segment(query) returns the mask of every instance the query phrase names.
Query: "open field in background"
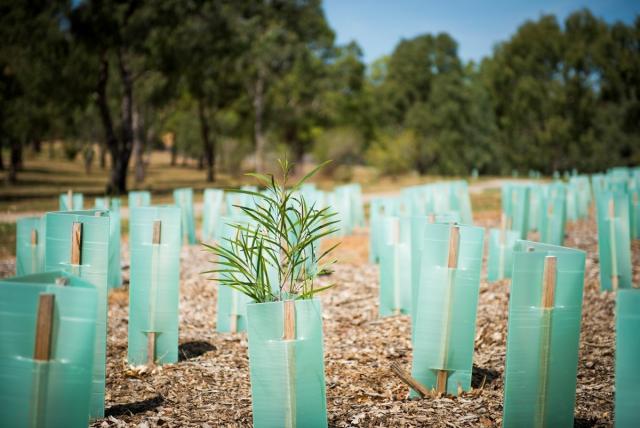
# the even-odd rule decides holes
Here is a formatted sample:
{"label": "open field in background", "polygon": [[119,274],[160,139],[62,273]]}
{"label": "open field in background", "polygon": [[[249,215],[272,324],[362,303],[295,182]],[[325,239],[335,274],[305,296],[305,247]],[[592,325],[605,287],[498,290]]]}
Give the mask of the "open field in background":
{"label": "open field in background", "polygon": [[[0,257],[4,258],[15,255],[15,217],[21,213],[33,213],[58,210],[58,195],[70,188],[85,195],[85,208],[92,206],[94,197],[103,196],[108,176],[108,169],[101,170],[95,161],[90,174],[86,173],[81,157],[74,161],[68,161],[59,154],[51,160],[45,148],[40,154],[33,153],[26,157],[24,170],[19,173],[19,183],[15,185],[6,184],[6,171],[0,171],[0,243]],[[151,191],[153,204],[172,202],[172,189],[191,186],[195,190],[194,199],[196,203],[202,201],[202,189],[210,187],[235,188],[243,184],[255,184],[254,180],[241,174],[234,176],[219,173],[215,183],[206,183],[205,172],[197,169],[195,162],[191,160],[185,167],[180,157],[176,166],[170,166],[170,153],[157,151],[151,154],[145,181],[142,185],[135,185],[132,172],[129,178],[129,190],[142,189]],[[373,169],[365,167],[354,167],[353,181],[360,183],[366,196],[380,195],[397,193],[401,187],[431,182],[461,178],[468,180],[472,190],[471,200],[474,213],[479,216],[486,212],[491,213],[500,209],[499,179],[495,177],[484,177],[477,180],[471,180],[467,177],[453,177],[405,175],[394,178],[388,177],[378,177]],[[342,183],[323,175],[314,180],[319,187],[327,190]],[[127,219],[123,218],[123,233],[127,232]],[[122,201],[123,206],[127,206],[127,199],[123,196]]]}

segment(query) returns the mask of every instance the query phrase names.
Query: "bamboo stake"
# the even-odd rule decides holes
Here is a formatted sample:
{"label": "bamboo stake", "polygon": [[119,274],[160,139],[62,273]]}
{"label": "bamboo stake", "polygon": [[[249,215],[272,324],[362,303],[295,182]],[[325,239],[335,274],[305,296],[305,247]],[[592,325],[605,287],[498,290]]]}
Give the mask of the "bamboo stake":
{"label": "bamboo stake", "polygon": [[82,234],[82,223],[78,222],[74,222],[72,227],[71,250],[71,257],[70,264],[76,266],[81,265]]}
{"label": "bamboo stake", "polygon": [[393,372],[406,384],[412,389],[418,393],[423,398],[429,395],[429,391],[427,387],[411,376],[408,372],[403,369],[396,363],[392,363],[390,367]]}
{"label": "bamboo stake", "polygon": [[73,193],[71,189],[70,188],[67,192],[67,209],[68,211],[72,211],[73,209]]}
{"label": "bamboo stake", "polygon": [[[155,311],[156,289],[157,280],[156,273],[156,268],[158,247],[161,242],[161,226],[162,224],[160,220],[156,220],[153,222],[152,239],[152,252],[151,269],[152,269],[150,293],[150,307],[149,314],[150,318],[149,329],[151,330],[155,329]],[[156,344],[156,331],[147,331],[147,365],[151,366],[155,364]]]}
{"label": "bamboo stake", "polygon": [[615,203],[613,197],[609,201],[608,206],[609,228],[610,235],[611,267],[611,283],[613,291],[617,291],[619,284],[619,279],[617,261],[616,235],[615,224]]}
{"label": "bamboo stake", "polygon": [[37,245],[38,243],[38,232],[35,228],[31,230],[30,243],[31,246],[33,247]]}
{"label": "bamboo stake", "polygon": [[546,401],[548,386],[550,355],[552,310],[554,306],[555,292],[557,277],[557,260],[556,256],[546,256],[544,262],[543,279],[541,300],[542,314],[541,324],[540,369],[540,392],[538,395],[538,410],[536,414],[537,426],[543,427],[545,418],[546,408]]}
{"label": "bamboo stake", "polygon": [[[458,262],[460,231],[458,225],[452,225],[450,232],[448,258],[447,267],[449,268],[448,277],[448,281],[446,293],[446,315],[444,321],[444,328],[443,341],[441,353],[441,366],[445,368],[447,359],[449,334],[450,328],[450,315],[452,288],[452,271],[458,267]],[[447,370],[444,368],[437,371],[436,391],[443,394],[446,393],[446,387],[448,374]]]}

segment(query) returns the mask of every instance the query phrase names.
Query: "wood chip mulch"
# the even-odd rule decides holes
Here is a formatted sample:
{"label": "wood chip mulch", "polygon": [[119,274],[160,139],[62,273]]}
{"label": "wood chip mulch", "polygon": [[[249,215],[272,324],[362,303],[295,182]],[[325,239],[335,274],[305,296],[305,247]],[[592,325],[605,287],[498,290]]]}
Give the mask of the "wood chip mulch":
{"label": "wood chip mulch", "polygon": [[[378,267],[367,262],[368,238],[364,229],[344,240],[336,255],[341,261],[330,276],[323,277],[322,283],[336,282],[336,286],[321,296],[323,308],[328,417],[330,427],[391,427],[427,426],[432,427],[483,427],[500,426],[502,417],[503,383],[509,290],[509,281],[491,283],[482,279],[478,309],[474,361],[473,390],[458,397],[408,399],[408,389],[389,368],[394,362],[409,371],[411,362],[410,321],[407,315],[381,319],[377,315]],[[179,363],[155,368],[130,367],[126,362],[127,340],[128,294],[126,287],[110,294],[107,366],[106,418],[94,423],[93,427],[183,427],[252,426],[251,401],[246,334],[220,334],[215,331],[216,285],[199,273],[209,268],[210,255],[197,246],[182,249]],[[575,427],[613,426],[613,406],[615,334],[614,315],[615,294],[600,292],[596,226],[592,218],[568,225],[565,245],[587,251],[584,299],[575,416]],[[634,284],[640,284],[640,241],[633,242]],[[480,226],[497,227],[498,212],[492,218],[484,215],[476,220]],[[6,277],[12,273],[14,261],[0,261],[0,275]],[[125,242],[123,249],[125,261],[128,255]]]}

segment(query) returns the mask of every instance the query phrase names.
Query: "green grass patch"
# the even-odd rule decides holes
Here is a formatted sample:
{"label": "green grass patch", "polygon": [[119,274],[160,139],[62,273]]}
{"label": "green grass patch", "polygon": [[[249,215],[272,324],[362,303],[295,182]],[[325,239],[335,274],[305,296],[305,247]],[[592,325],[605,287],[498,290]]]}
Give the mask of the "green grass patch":
{"label": "green grass patch", "polygon": [[16,243],[16,223],[0,223],[0,258],[4,259],[11,257],[15,257]]}

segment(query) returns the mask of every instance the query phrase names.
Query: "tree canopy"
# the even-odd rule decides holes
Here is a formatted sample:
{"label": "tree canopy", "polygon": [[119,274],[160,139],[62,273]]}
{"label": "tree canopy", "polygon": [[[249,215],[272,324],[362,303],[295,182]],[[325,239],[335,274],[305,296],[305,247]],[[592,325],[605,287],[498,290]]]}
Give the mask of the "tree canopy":
{"label": "tree canopy", "polygon": [[336,165],[370,164],[384,174],[398,174],[414,170],[421,174],[467,174],[474,168],[488,175],[535,169],[547,173],[574,168],[588,172],[616,165],[640,164],[640,16],[631,24],[605,22],[585,9],[574,12],[562,22],[548,14],[522,24],[511,38],[497,45],[479,64],[460,60],[456,39],[447,33],[425,34],[400,41],[392,52],[367,67],[356,42],[338,46],[319,0],[190,0],[148,1],[103,0],[32,2],[0,1],[0,147],[10,148],[10,180],[17,179],[24,147],[50,140],[80,141],[88,145],[99,144],[112,160],[108,193],[126,193],[128,172],[133,157],[138,182],[144,179],[144,152],[164,145],[162,136],[172,134],[172,151],[199,160],[209,181],[215,181],[217,167],[233,173],[244,158],[263,171],[275,154],[301,160],[310,153],[318,162],[332,156]]}

